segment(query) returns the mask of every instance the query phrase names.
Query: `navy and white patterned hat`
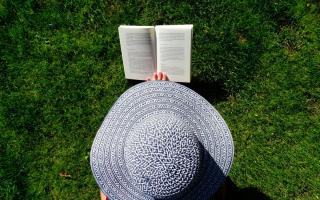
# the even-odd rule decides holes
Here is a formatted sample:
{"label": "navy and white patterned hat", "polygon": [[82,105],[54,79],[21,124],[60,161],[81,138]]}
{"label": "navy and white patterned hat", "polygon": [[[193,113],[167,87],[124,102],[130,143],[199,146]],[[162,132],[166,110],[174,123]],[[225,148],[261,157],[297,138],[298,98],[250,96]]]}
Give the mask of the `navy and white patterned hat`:
{"label": "navy and white patterned hat", "polygon": [[233,140],[226,123],[214,107],[196,92],[182,85],[169,81],[149,81],[135,85],[119,97],[105,118],[94,140],[91,151],[90,160],[92,172],[101,190],[108,198],[113,200],[117,199],[124,200],[134,199],[141,200],[170,199],[209,199],[219,188],[225,179],[230,169],[233,160],[234,152]]}

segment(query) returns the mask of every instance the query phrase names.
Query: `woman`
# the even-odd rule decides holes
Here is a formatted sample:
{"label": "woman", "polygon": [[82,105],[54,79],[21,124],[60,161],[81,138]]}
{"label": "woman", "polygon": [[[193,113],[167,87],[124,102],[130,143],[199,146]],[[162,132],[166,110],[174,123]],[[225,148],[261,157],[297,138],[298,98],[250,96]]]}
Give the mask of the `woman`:
{"label": "woman", "polygon": [[[93,143],[90,156],[91,167],[96,180],[102,190],[113,196],[112,199],[151,198],[160,199],[169,197],[199,199],[224,199],[226,191],[224,181],[230,169],[233,158],[233,142],[229,129],[224,121],[214,108],[199,95],[193,91],[179,84],[171,82],[150,82],[150,84],[140,84],[124,93],[116,102],[102,124]],[[165,81],[169,79],[166,73],[158,72],[151,77],[147,77],[145,81]],[[193,117],[202,118],[203,122],[198,121],[196,125],[189,124],[187,117],[192,119]],[[143,110],[155,104],[154,110],[147,109],[144,113],[145,118],[136,121]],[[186,116],[170,111],[176,106],[182,112],[187,112]],[[138,109],[140,114],[136,115],[132,110],[136,108],[135,103],[142,108]],[[122,127],[127,126],[126,120],[134,127],[126,130]],[[100,191],[101,200],[108,200],[104,193]],[[146,104],[146,95],[154,96]],[[190,109],[181,110],[186,104],[190,104]],[[212,128],[207,129],[204,123],[208,123]],[[116,132],[122,128],[124,132]],[[110,159],[112,154],[116,160]],[[162,169],[165,171],[158,171],[154,169]],[[181,99],[175,103],[174,99]],[[170,106],[164,110],[163,106]],[[148,116],[150,112],[156,113]],[[126,114],[129,110],[132,114]],[[122,188],[122,191],[114,188]],[[127,109],[128,105],[133,107]],[[125,177],[129,174],[131,178]],[[123,121],[123,125],[118,121]],[[220,155],[220,151],[225,153]],[[197,125],[196,129],[192,128]]]}

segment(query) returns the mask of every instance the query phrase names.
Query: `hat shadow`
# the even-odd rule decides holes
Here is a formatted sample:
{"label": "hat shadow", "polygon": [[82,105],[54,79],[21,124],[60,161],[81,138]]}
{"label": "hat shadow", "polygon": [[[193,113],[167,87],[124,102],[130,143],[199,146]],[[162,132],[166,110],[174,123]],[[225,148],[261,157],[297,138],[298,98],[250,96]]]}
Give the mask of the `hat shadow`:
{"label": "hat shadow", "polygon": [[222,83],[218,81],[209,81],[211,82],[206,81],[202,81],[197,79],[194,79],[190,82],[192,83],[182,83],[182,84],[198,93],[208,101],[211,103],[216,103],[227,100],[228,96],[230,95],[224,88]]}
{"label": "hat shadow", "polygon": [[[241,188],[237,187],[230,177],[224,175],[223,171],[221,169],[216,162],[212,157],[209,152],[205,149],[201,143],[200,144],[201,148],[204,150],[203,154],[204,159],[208,159],[213,164],[209,165],[215,173],[215,177],[219,177],[223,179],[224,180],[221,184],[216,187],[218,188],[211,188],[216,191],[213,195],[214,196],[208,199],[211,200],[271,200],[271,198],[266,195],[257,188],[255,187],[251,187]],[[210,187],[209,183],[207,187]],[[206,199],[204,198],[198,198],[201,199]]]}
{"label": "hat shadow", "polygon": [[[224,182],[225,191],[225,195],[224,200],[271,200],[271,198],[269,197],[258,189],[259,188],[254,187],[250,187],[242,188],[237,187],[230,177],[227,177],[225,183]],[[215,196],[214,200],[221,200],[219,198]],[[219,192],[215,195],[219,195],[220,190]]]}
{"label": "hat shadow", "polygon": [[[207,150],[203,146],[201,142],[200,145],[202,149],[202,161],[207,161],[205,162],[211,164],[200,164],[200,171],[198,177],[190,184],[190,188],[188,189],[188,193],[198,193],[198,196],[194,198],[186,194],[179,195],[178,197],[165,198],[165,200],[190,199],[197,199],[206,200],[204,199],[213,200],[271,200],[271,198],[266,195],[257,188],[255,187],[251,187],[241,188],[237,187],[230,177],[226,176],[225,175],[222,170]],[[204,186],[199,188],[196,186],[202,178],[208,179],[204,181]],[[206,174],[200,172],[202,171],[206,171],[206,169],[210,171],[212,172],[213,176]],[[218,185],[212,184],[213,182],[218,183]],[[199,189],[202,191],[200,192],[196,191]],[[223,181],[216,181],[220,179]],[[208,167],[211,169],[207,169]]]}

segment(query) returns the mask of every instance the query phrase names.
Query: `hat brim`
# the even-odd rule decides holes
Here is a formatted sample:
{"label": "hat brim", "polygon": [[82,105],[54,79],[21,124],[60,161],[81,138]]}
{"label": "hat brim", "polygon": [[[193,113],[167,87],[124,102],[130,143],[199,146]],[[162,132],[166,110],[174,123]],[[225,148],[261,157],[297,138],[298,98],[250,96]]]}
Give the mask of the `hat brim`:
{"label": "hat brim", "polygon": [[204,150],[203,160],[199,176],[192,186],[174,199],[207,199],[215,193],[225,179],[230,169],[233,160],[234,152],[234,147],[232,137],[229,128],[221,116],[211,104],[198,94],[192,90],[180,84],[168,81],[148,81],[136,85],[125,92],[114,104],[105,118],[95,137],[90,154],[90,162],[92,171],[96,181],[103,193],[111,199],[127,199],[154,200],[154,198],[141,192],[133,185],[127,170],[124,155],[124,146],[127,135],[134,125],[145,118],[162,113],[169,113],[178,115],[182,118],[193,128],[198,139]]}

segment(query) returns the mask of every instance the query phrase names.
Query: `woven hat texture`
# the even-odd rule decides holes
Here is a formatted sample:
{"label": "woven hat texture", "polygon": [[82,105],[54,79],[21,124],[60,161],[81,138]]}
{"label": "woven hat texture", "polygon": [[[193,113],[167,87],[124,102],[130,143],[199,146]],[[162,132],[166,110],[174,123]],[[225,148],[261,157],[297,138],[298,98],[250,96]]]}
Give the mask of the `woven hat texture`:
{"label": "woven hat texture", "polygon": [[230,169],[233,160],[234,150],[232,137],[226,123],[214,107],[196,92],[180,84],[168,81],[149,81],[135,85],[119,97],[110,110],[98,131],[93,143],[90,156],[91,168],[96,181],[103,193],[113,200],[117,199],[121,200],[132,199],[143,200],[166,199],[208,199],[217,191],[225,179]]}

